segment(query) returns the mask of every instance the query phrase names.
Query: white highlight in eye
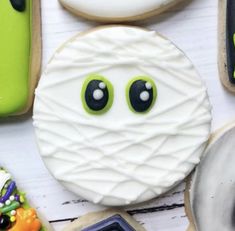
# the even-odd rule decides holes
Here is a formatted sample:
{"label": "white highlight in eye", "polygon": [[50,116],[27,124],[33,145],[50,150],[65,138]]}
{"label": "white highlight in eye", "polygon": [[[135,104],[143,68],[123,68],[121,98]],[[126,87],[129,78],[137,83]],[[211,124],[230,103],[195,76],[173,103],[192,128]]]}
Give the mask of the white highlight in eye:
{"label": "white highlight in eye", "polygon": [[145,85],[146,89],[150,90],[151,88],[152,90],[152,84],[150,82],[146,82]]}
{"label": "white highlight in eye", "polygon": [[140,98],[142,101],[148,101],[150,97],[149,92],[145,91],[143,91],[142,93],[141,91]]}
{"label": "white highlight in eye", "polygon": [[104,89],[105,89],[106,85],[104,82],[100,82],[99,84],[99,88]]}
{"label": "white highlight in eye", "polygon": [[104,96],[104,94],[102,90],[98,89],[96,89],[93,93],[93,98],[96,100],[101,100]]}

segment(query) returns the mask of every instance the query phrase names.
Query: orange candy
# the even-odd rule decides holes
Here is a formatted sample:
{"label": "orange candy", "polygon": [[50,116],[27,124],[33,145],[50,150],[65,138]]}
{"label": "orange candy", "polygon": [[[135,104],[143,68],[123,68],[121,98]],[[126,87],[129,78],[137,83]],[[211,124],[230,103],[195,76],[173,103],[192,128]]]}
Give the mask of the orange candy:
{"label": "orange candy", "polygon": [[15,225],[8,231],[39,231],[41,228],[41,224],[40,220],[37,217],[37,215],[35,210],[31,208],[27,209],[20,208],[16,210],[16,221]]}

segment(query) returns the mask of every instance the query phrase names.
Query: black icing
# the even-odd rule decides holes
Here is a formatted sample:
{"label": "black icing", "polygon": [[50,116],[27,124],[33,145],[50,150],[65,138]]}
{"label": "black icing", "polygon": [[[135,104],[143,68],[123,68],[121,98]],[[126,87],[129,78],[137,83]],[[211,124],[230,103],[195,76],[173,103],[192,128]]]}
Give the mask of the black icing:
{"label": "black icing", "polygon": [[98,230],[96,231],[125,231],[120,225],[120,223],[119,225],[116,221],[115,223],[113,223],[105,227]]}
{"label": "black icing", "polygon": [[[147,81],[143,80],[135,80],[137,81],[133,82],[130,88],[129,93],[129,97],[132,108],[137,112],[143,112],[147,111],[150,107],[153,101],[153,86],[151,89],[147,89],[145,85]],[[143,91],[147,91],[149,94],[149,99],[146,101],[144,101],[140,99],[140,95]]]}
{"label": "black icing", "polygon": [[227,0],[227,9],[226,28],[226,45],[227,61],[227,65],[229,80],[232,84],[235,84],[234,72],[235,68],[235,46],[233,41],[233,37],[235,32],[235,1],[233,0]]}
{"label": "black icing", "polygon": [[[101,80],[91,80],[88,84],[86,89],[85,92],[85,100],[87,105],[91,110],[95,111],[99,111],[103,109],[104,109],[108,102],[109,98],[109,93],[107,87],[107,86],[103,89],[100,88],[99,85],[99,83],[103,82]],[[98,100],[94,99],[93,96],[94,91],[98,89],[100,89],[103,93],[104,94],[102,98]]]}
{"label": "black icing", "polygon": [[99,222],[92,225],[81,230],[84,231],[135,231],[135,229],[131,226],[129,224],[123,217],[117,214],[118,215],[114,215],[111,217],[109,217],[104,220],[99,221]]}
{"label": "black icing", "polygon": [[235,203],[233,206],[232,217],[231,218],[232,222],[232,226],[234,229],[235,231]]}
{"label": "black icing", "polygon": [[5,230],[9,228],[11,224],[11,222],[9,216],[5,215],[1,215],[0,218],[0,230]]}
{"label": "black icing", "polygon": [[[25,11],[26,5],[26,0],[10,0],[10,2],[13,8],[18,11],[21,12]],[[32,1],[36,1],[38,0],[34,0]]]}

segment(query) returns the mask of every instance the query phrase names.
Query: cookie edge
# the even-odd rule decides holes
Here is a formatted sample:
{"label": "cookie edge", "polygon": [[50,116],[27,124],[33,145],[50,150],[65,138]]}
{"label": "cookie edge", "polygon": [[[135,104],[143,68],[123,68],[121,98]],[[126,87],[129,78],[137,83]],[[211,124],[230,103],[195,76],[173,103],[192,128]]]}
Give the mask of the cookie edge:
{"label": "cookie edge", "polygon": [[113,209],[110,209],[106,210],[98,212],[94,212],[88,213],[80,218],[72,222],[63,229],[61,230],[64,231],[80,231],[84,228],[88,227],[103,220],[115,215],[119,215],[125,219],[131,226],[135,228],[136,231],[146,231],[138,222],[127,213],[118,209],[117,210]]}
{"label": "cookie edge", "polygon": [[16,116],[24,114],[28,112],[32,106],[34,99],[34,91],[36,87],[40,77],[41,71],[41,61],[42,53],[41,24],[41,0],[36,0],[31,1],[32,5],[31,28],[31,41],[30,56],[29,71],[28,82],[28,86],[29,92],[27,101],[25,106],[22,110],[12,114],[12,115],[9,116]]}
{"label": "cookie edge", "polygon": [[74,15],[88,20],[93,21],[104,23],[108,23],[127,22],[132,22],[146,19],[155,16],[159,15],[164,12],[178,4],[189,1],[190,0],[174,0],[174,1],[169,3],[164,6],[154,10],[149,11],[145,13],[127,17],[113,17],[115,18],[107,17],[95,16],[75,9],[69,6],[61,0],[58,0],[62,6]]}
{"label": "cookie edge", "polygon": [[[184,196],[185,212],[189,222],[189,224],[186,230],[187,231],[197,231],[195,224],[196,223],[194,220],[191,208],[190,197],[191,184],[192,182],[193,176],[195,172],[195,168],[194,170],[186,179],[186,186],[184,194]],[[208,145],[206,149],[210,148],[210,146],[211,146],[218,140],[227,132],[231,130],[231,129],[235,127],[235,122],[234,120],[224,125],[211,134]],[[206,151],[205,149],[205,151],[204,154]]]}
{"label": "cookie edge", "polygon": [[220,80],[224,88],[225,88],[230,92],[234,94],[235,94],[235,84],[231,84],[228,77],[227,62],[226,45],[225,40],[226,42],[226,10],[227,0],[219,0],[218,3],[218,50],[218,67]]}

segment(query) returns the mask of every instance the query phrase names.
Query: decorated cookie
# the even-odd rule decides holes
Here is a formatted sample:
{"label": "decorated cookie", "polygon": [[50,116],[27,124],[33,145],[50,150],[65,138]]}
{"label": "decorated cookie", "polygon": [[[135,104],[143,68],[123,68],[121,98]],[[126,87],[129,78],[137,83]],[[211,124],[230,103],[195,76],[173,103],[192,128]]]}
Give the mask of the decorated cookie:
{"label": "decorated cookie", "polygon": [[188,182],[187,198],[186,202],[187,208],[187,212],[189,216],[191,224],[188,231],[213,231],[218,230],[235,231],[235,225],[234,221],[235,209],[234,203],[235,199],[234,193],[235,181],[235,172],[234,165],[235,159],[234,150],[235,146],[234,142],[235,134],[235,128],[233,124],[218,132],[212,140],[205,153],[205,155],[201,162],[198,166],[195,173],[192,178],[192,181]]}
{"label": "decorated cookie", "polygon": [[209,103],[206,89],[192,64],[178,48],[168,40],[154,32],[135,27],[119,26],[97,28],[84,34],[80,34],[63,45],[55,54],[45,69],[36,92],[36,98],[34,108],[34,123],[40,152],[48,168],[56,178],[67,188],[77,194],[93,202],[108,205],[124,205],[142,202],[153,198],[169,190],[187,176],[198,162],[207,142],[210,131],[211,116]]}
{"label": "decorated cookie", "polygon": [[27,111],[30,107],[32,103],[33,95],[34,90],[39,73],[40,67],[40,11],[39,13],[40,5],[39,7],[40,1],[26,0],[4,0],[0,2],[0,70],[0,117],[3,117],[11,115],[21,114]]}
{"label": "decorated cookie", "polygon": [[15,181],[11,179],[11,175],[2,168],[0,168],[0,230],[5,231],[5,230],[14,231],[48,231],[52,229],[43,225],[41,220],[38,217],[35,209],[31,208],[25,196],[25,194],[18,189]]}
{"label": "decorated cookie", "polygon": [[96,212],[87,214],[84,216],[73,222],[67,227],[62,231],[145,231],[145,229],[129,215],[126,212],[118,210],[105,210],[107,211]]}
{"label": "decorated cookie", "polygon": [[221,81],[226,88],[230,91],[234,93],[235,93],[235,14],[234,16],[235,8],[235,2],[232,0],[219,0],[219,55],[219,69]]}
{"label": "decorated cookie", "polygon": [[134,0],[136,1],[128,0],[120,0],[116,1],[104,0],[93,0],[92,3],[90,1],[78,0],[59,0],[63,6],[75,14],[82,16],[89,19],[101,21],[132,21],[146,18],[155,15],[159,14],[171,7],[177,3],[181,2],[183,0]]}

